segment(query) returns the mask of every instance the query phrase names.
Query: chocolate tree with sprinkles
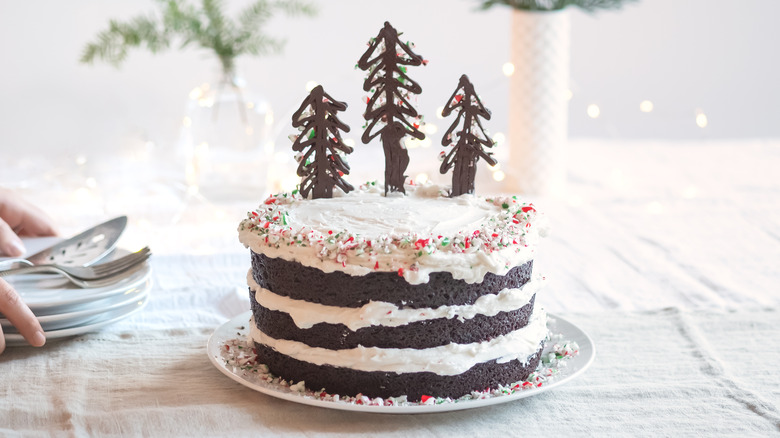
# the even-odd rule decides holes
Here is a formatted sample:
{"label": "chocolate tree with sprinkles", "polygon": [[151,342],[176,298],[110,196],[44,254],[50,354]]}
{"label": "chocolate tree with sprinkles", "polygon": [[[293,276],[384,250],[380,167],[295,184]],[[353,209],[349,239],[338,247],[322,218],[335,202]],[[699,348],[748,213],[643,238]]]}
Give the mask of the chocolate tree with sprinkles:
{"label": "chocolate tree with sprinkles", "polygon": [[385,157],[385,195],[388,191],[405,193],[404,185],[405,177],[404,173],[409,163],[409,155],[402,142],[405,136],[409,135],[420,140],[426,137],[419,129],[421,118],[409,101],[410,95],[422,93],[420,85],[407,76],[407,66],[417,66],[428,63],[412,51],[413,44],[409,42],[402,42],[399,38],[401,34],[386,21],[378,35],[369,42],[369,47],[359,60],[357,66],[368,73],[363,85],[363,90],[372,93],[367,99],[367,107],[363,117],[367,122],[361,141],[365,144],[380,135]]}
{"label": "chocolate tree with sprinkles", "polygon": [[325,92],[322,86],[317,86],[312,90],[292,116],[292,126],[301,130],[300,134],[289,136],[294,140],[292,147],[299,162],[297,175],[302,177],[300,192],[305,199],[311,193],[313,199],[322,198],[332,198],[334,186],[347,193],[355,188],[341,177],[349,172],[349,167],[339,153],[349,154],[354,150],[343,143],[340,131],[349,132],[350,128],[338,119],[336,113],[346,110],[347,104],[335,100]]}
{"label": "chocolate tree with sprinkles", "polygon": [[[449,153],[441,152],[443,161],[439,171],[443,174],[453,168],[451,197],[455,197],[463,194],[473,194],[476,171],[476,164],[480,157],[484,158],[491,166],[497,164],[491,153],[485,151],[484,147],[493,147],[494,143],[487,134],[481,123],[480,118],[489,120],[491,116],[490,112],[482,103],[476,94],[473,86],[466,75],[462,75],[456,90],[450,98],[442,111],[442,117],[447,117],[454,110],[458,111],[456,119],[445,133],[442,139],[442,145],[448,147],[454,144]],[[460,131],[454,132],[459,126],[463,127]]]}

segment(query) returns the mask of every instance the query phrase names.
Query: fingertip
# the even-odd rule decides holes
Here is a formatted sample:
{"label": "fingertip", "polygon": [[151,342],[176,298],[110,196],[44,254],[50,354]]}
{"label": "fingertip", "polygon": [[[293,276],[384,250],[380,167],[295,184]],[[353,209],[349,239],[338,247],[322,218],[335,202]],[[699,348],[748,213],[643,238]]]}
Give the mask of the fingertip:
{"label": "fingertip", "polygon": [[46,341],[45,335],[42,330],[37,330],[33,335],[30,340],[31,345],[35,347],[41,347],[45,345]]}
{"label": "fingertip", "polygon": [[51,236],[56,236],[60,235],[59,231],[56,226],[54,222],[47,217],[38,217],[36,224],[36,231],[37,235],[42,237]]}
{"label": "fingertip", "polygon": [[26,250],[22,242],[16,236],[12,236],[7,242],[5,242],[2,248],[2,252],[9,256],[14,257],[18,257],[23,255],[26,251]]}
{"label": "fingertip", "polygon": [[10,243],[13,248],[14,248],[16,252],[15,256],[20,256],[26,253],[26,249],[24,245],[21,240],[17,239],[16,240],[12,240]]}
{"label": "fingertip", "polygon": [[0,219],[0,255],[5,255],[13,257],[21,256],[25,251],[24,246],[19,238],[10,225],[1,218]]}

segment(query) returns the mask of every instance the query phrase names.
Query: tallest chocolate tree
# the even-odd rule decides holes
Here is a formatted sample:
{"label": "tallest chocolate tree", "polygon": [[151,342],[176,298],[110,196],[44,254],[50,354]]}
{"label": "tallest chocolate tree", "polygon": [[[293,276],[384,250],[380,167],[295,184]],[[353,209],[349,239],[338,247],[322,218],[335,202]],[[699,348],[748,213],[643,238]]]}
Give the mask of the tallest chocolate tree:
{"label": "tallest chocolate tree", "polygon": [[371,40],[368,48],[358,62],[358,67],[368,73],[362,89],[372,93],[368,100],[364,117],[367,123],[361,142],[368,144],[375,137],[380,136],[385,156],[385,195],[388,191],[405,193],[404,185],[405,177],[404,173],[409,163],[409,155],[402,142],[406,134],[421,140],[426,137],[419,129],[419,119],[417,111],[409,102],[410,95],[422,93],[420,85],[406,75],[407,66],[418,66],[425,63],[422,57],[414,53],[411,48],[411,43],[399,41],[399,33],[386,21],[378,36]]}

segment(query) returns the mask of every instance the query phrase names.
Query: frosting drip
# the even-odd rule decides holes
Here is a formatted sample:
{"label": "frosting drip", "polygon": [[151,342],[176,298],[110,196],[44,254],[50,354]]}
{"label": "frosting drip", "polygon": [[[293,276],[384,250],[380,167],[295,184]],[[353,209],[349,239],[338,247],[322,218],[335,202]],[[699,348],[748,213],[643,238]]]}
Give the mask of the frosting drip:
{"label": "frosting drip", "polygon": [[312,363],[316,365],[326,365],[370,372],[377,371],[403,373],[430,372],[440,375],[456,375],[461,374],[477,364],[495,360],[501,364],[517,359],[523,362],[538,350],[542,341],[546,338],[548,331],[546,326],[547,316],[543,309],[537,308],[532,314],[526,327],[488,341],[468,344],[451,344],[425,349],[386,349],[374,347],[360,347],[343,350],[332,350],[316,347],[310,347],[300,342],[270,338],[251,323],[250,337],[256,342],[272,348],[280,353],[301,361]]}

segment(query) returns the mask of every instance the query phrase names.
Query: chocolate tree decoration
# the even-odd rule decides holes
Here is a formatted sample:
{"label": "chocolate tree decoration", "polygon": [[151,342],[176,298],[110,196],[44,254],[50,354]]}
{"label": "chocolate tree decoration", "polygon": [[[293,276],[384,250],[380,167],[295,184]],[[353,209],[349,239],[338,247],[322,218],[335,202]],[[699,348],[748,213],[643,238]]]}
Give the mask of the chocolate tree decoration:
{"label": "chocolate tree decoration", "polygon": [[[419,94],[422,90],[420,86],[406,75],[407,66],[417,66],[428,63],[412,51],[412,43],[399,41],[399,33],[387,21],[376,37],[370,41],[369,47],[359,60],[357,66],[362,70],[369,71],[362,88],[373,93],[368,99],[364,118],[367,122],[361,141],[366,144],[380,134],[385,156],[385,195],[388,191],[405,193],[404,185],[405,177],[404,173],[409,163],[408,150],[403,146],[402,141],[407,134],[421,140],[426,137],[419,129],[419,119],[417,111],[409,103],[409,94]],[[407,118],[417,119],[411,122]]]}
{"label": "chocolate tree decoration", "polygon": [[298,128],[301,132],[294,140],[292,147],[294,151],[299,152],[296,156],[299,161],[297,175],[302,177],[300,188],[301,195],[306,198],[311,191],[313,199],[322,198],[331,198],[335,185],[347,193],[355,188],[341,177],[349,172],[349,166],[337,152],[350,153],[354,150],[343,143],[339,130],[349,132],[350,128],[338,119],[336,113],[346,109],[346,103],[336,101],[324,91],[323,86],[316,86],[310,93],[292,117],[292,126]]}
{"label": "chocolate tree decoration", "polygon": [[445,133],[442,139],[442,145],[446,147],[453,144],[452,132],[460,125],[462,129],[455,133],[458,139],[450,152],[446,154],[442,151],[443,161],[439,171],[443,174],[454,166],[452,181],[451,197],[474,192],[474,184],[476,172],[476,162],[482,157],[491,165],[497,164],[491,153],[486,152],[482,147],[493,147],[494,143],[488,136],[480,121],[480,117],[489,120],[491,116],[490,111],[484,107],[474,90],[473,86],[466,75],[462,75],[457,88],[442,111],[442,117],[446,117],[454,110],[458,109],[457,118]]}

